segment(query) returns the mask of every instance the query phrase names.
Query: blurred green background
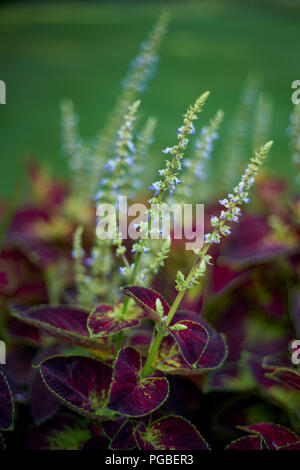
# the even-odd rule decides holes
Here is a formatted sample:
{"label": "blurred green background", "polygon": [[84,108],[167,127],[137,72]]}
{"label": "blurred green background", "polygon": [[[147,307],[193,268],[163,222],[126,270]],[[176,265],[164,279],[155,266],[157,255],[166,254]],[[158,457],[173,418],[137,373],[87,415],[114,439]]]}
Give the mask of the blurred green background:
{"label": "blurred green background", "polygon": [[[291,82],[300,78],[299,45],[300,47],[300,1],[189,1],[179,2],[168,1],[136,2],[124,1],[63,3],[25,2],[2,5],[0,11],[0,78],[7,83],[7,105],[0,105],[0,171],[1,177],[0,194],[9,195],[17,181],[22,181],[23,173],[22,160],[31,155],[47,163],[56,173],[64,176],[68,174],[67,163],[61,154],[59,102],[64,97],[72,97],[79,116],[82,137],[92,137],[98,133],[120,90],[120,82],[127,70],[127,64],[136,55],[139,44],[147,35],[163,6],[168,5],[172,16],[169,31],[163,43],[158,71],[143,99],[143,114],[158,116],[158,127],[147,177],[151,178],[162,158],[161,148],[174,144],[176,131],[186,107],[202,92],[208,89],[212,92],[209,102],[201,116],[201,123],[206,123],[220,107],[225,110],[225,123],[220,133],[224,140],[239,101],[240,91],[250,70],[262,77],[262,89],[274,99],[272,134],[275,142],[272,158],[268,163],[270,170],[288,176],[292,181],[294,171],[289,150],[286,130],[291,109]],[[222,142],[218,147],[216,163],[222,159]]]}

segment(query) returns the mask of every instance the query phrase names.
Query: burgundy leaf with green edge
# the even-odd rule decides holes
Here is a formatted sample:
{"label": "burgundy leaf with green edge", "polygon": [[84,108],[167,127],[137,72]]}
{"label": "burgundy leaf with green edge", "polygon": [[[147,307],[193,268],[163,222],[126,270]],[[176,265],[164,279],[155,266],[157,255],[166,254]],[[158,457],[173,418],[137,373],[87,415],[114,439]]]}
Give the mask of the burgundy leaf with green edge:
{"label": "burgundy leaf with green edge", "polygon": [[33,370],[30,383],[30,389],[31,409],[34,419],[35,423],[38,425],[46,421],[50,418],[55,415],[59,408],[60,403],[59,402],[55,395],[50,392],[44,383],[39,372],[37,370]]}
{"label": "burgundy leaf with green edge", "polygon": [[107,399],[112,376],[112,369],[108,366],[97,360],[84,356],[77,356],[54,356],[42,362],[39,367],[43,380],[47,386],[63,404],[83,415],[94,418],[104,416],[111,414],[106,410]]}
{"label": "burgundy leaf with green edge", "polygon": [[197,367],[213,369],[222,365],[226,358],[228,353],[226,339],[225,335],[219,333],[205,320],[198,314],[194,312],[190,312],[182,310],[179,310],[175,315],[171,324],[172,325],[179,321],[185,320],[189,320],[193,321],[203,327],[207,331],[208,335],[208,343],[203,353],[197,363]]}
{"label": "burgundy leaf with green edge", "polygon": [[140,450],[147,451],[152,450],[156,450],[156,447],[148,441],[143,439],[143,435],[141,431],[140,432],[139,430],[135,432],[135,438],[138,446]]}
{"label": "burgundy leaf with green edge", "polygon": [[105,434],[110,440],[114,440],[113,439],[120,429],[124,424],[127,419],[126,417],[117,417],[116,419],[104,421],[102,424],[102,427]]}
{"label": "burgundy leaf with green edge", "polygon": [[162,305],[164,312],[164,316],[168,316],[167,315],[170,309],[170,307],[166,301],[159,293],[152,289],[138,286],[126,286],[121,289],[124,294],[130,296],[155,322],[161,321],[161,318],[156,309],[156,300],[159,299]]}
{"label": "burgundy leaf with green edge", "polygon": [[87,322],[87,326],[91,337],[104,337],[112,335],[117,333],[128,328],[135,327],[139,326],[141,318],[145,315],[143,313],[139,312],[128,309],[126,316],[122,315],[122,310],[109,305],[99,305],[89,314]]}
{"label": "burgundy leaf with green edge", "polygon": [[128,420],[119,430],[113,439],[109,447],[113,450],[128,450],[133,449],[137,446],[133,431],[133,426]]}
{"label": "burgundy leaf with green edge", "polygon": [[177,416],[168,416],[157,420],[150,424],[145,432],[140,431],[136,431],[136,438],[138,445],[141,450],[210,450],[209,447],[194,425],[184,418]]}
{"label": "burgundy leaf with green edge", "polygon": [[30,308],[24,311],[19,310],[12,313],[12,315],[30,325],[35,326],[45,331],[51,335],[64,341],[87,346],[92,346],[101,349],[105,349],[105,345],[97,340],[89,337],[89,333],[87,327],[87,323],[88,313],[85,311],[77,307],[72,307],[64,305],[58,306],[43,305],[36,307]]}
{"label": "burgundy leaf with green edge", "polygon": [[280,447],[286,446],[292,444],[298,443],[300,441],[300,437],[298,436],[290,430],[283,427],[279,425],[270,423],[259,423],[246,426],[239,426],[239,428],[249,432],[250,434],[254,434],[261,437],[264,441],[268,449],[272,450],[276,450]]}
{"label": "burgundy leaf with green edge", "polygon": [[14,409],[13,398],[11,390],[3,371],[0,370],[0,429],[7,431],[13,429],[13,415]]}
{"label": "burgundy leaf with green edge", "polygon": [[287,386],[300,392],[300,371],[295,370],[291,368],[277,367],[273,372],[269,373],[266,374],[266,376],[280,383],[285,386]]}
{"label": "burgundy leaf with green edge", "polygon": [[214,369],[221,366],[224,362],[226,358],[227,354],[226,339],[223,334],[216,334],[212,336],[209,336],[209,340],[207,346],[202,354],[196,364],[196,368],[204,370],[206,369],[209,370]]}
{"label": "burgundy leaf with green edge", "polygon": [[240,438],[230,443],[226,448],[226,450],[236,450],[240,451],[255,450],[262,450],[262,440],[260,436],[246,436],[241,438]]}
{"label": "burgundy leaf with green edge", "polygon": [[140,355],[135,349],[128,347],[120,350],[114,369],[113,376],[113,380],[110,393],[108,408],[111,410],[123,415],[135,417],[143,416],[153,411],[163,404],[168,396],[169,388],[167,379],[163,377],[141,377],[141,369],[142,367]]}
{"label": "burgundy leaf with green edge", "polygon": [[207,330],[204,326],[192,321],[188,320],[182,320],[167,328],[169,332],[177,343],[181,351],[182,355],[187,363],[192,366],[197,363],[200,358],[204,352],[209,342],[209,334]]}
{"label": "burgundy leaf with green edge", "polygon": [[298,450],[299,452],[300,448],[300,440],[299,442],[288,444],[284,446],[278,447],[277,450]]}
{"label": "burgundy leaf with green edge", "polygon": [[10,318],[8,325],[9,334],[17,339],[33,345],[40,345],[42,341],[41,334],[38,328],[34,326],[25,323],[21,321],[16,318]]}
{"label": "burgundy leaf with green edge", "polygon": [[60,353],[62,348],[59,346],[53,346],[55,347],[45,348],[40,350],[33,359],[33,363],[29,375],[30,403],[31,410],[35,423],[39,425],[53,417],[59,409],[60,403],[57,397],[49,391],[42,378],[39,369],[33,366],[39,364],[47,358]]}
{"label": "burgundy leaf with green edge", "polygon": [[221,366],[224,362],[227,356],[227,349],[226,340],[223,334],[218,334],[209,323],[204,320],[198,315],[192,312],[178,311],[173,320],[172,325],[176,323],[176,321],[185,321],[185,317],[189,320],[194,321],[208,331],[208,342],[202,354],[194,366],[189,365],[180,352],[175,341],[169,336],[162,341],[157,367],[160,370],[165,373],[185,375],[196,374],[215,369]]}

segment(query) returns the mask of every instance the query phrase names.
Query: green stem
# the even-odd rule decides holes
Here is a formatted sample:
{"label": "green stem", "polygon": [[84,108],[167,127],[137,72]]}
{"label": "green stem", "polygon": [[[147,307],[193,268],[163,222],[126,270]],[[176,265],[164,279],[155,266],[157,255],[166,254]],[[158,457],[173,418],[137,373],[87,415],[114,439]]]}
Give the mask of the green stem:
{"label": "green stem", "polygon": [[165,328],[163,324],[161,324],[161,325],[157,332],[150,347],[149,353],[148,355],[142,371],[142,377],[144,377],[148,375],[152,367],[152,365],[155,361],[161,342],[162,341],[165,334]]}
{"label": "green stem", "polygon": [[123,339],[123,331],[119,331],[121,332],[115,334],[114,337],[114,346],[115,344],[114,352],[115,358],[116,358],[120,349],[122,345]]}
{"label": "green stem", "polygon": [[[131,275],[129,281],[129,285],[133,284],[135,280],[137,270],[139,261],[141,256],[141,253],[138,253],[136,257],[134,267]],[[124,300],[122,311],[122,315],[125,316],[126,314],[130,298],[131,297],[126,296]]]}
{"label": "green stem", "polygon": [[[121,348],[123,339],[124,333],[125,332],[121,331],[119,333],[114,336],[115,344],[115,355],[117,355],[120,348]],[[129,284],[133,284],[135,279],[138,266],[139,258],[140,260],[141,253],[138,253],[136,257],[135,263],[131,276],[129,280]],[[122,309],[122,316],[124,316],[125,317],[129,303],[130,299],[130,297],[126,296],[125,297]]]}
{"label": "green stem", "polygon": [[183,290],[179,291],[170,309],[164,324],[162,323],[160,328],[150,347],[150,348],[142,373],[143,377],[148,375],[157,356],[161,342],[166,332],[166,328],[171,322],[186,292],[190,283],[192,280],[196,269],[199,264],[209,249],[209,245],[206,245],[202,252],[195,262],[188,275],[186,279],[186,286]]}

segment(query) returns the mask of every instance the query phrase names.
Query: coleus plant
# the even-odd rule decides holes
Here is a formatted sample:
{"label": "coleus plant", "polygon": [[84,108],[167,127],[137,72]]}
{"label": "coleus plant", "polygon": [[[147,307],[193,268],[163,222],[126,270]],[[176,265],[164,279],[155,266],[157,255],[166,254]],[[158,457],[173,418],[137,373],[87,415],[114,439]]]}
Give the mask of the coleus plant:
{"label": "coleus plant", "polygon": [[[219,200],[220,212],[213,203],[208,208],[204,245],[189,256],[182,255],[172,287],[165,265],[180,254],[182,247],[172,236],[162,242],[143,238],[133,243],[125,243],[118,233],[112,241],[95,238],[95,208],[92,201],[116,205],[118,195],[125,193],[132,202],[137,196],[144,157],[151,142],[156,120],[149,118],[139,136],[135,138],[139,96],[157,63],[157,50],[167,24],[164,14],[141,50],[124,82],[124,89],[97,145],[86,148],[78,133],[76,116],[69,100],[62,103],[64,146],[69,155],[73,178],[70,193],[63,185],[50,181],[35,167],[30,167],[36,207],[18,210],[13,218],[8,232],[13,245],[2,251],[0,270],[0,292],[6,309],[11,311],[6,330],[8,336],[34,346],[34,353],[30,350],[25,380],[15,371],[14,358],[18,353],[12,340],[8,367],[0,370],[0,430],[12,430],[15,404],[28,401],[23,389],[29,390],[31,410],[38,429],[29,430],[25,439],[29,448],[55,449],[174,450],[207,450],[213,448],[200,433],[184,409],[181,415],[176,398],[178,377],[182,377],[198,393],[258,391],[278,407],[297,417],[299,410],[299,371],[279,355],[291,340],[292,328],[285,320],[284,289],[280,289],[282,264],[277,271],[270,263],[284,258],[288,265],[286,277],[293,288],[293,311],[295,327],[299,329],[299,303],[297,299],[299,230],[297,224],[275,203],[277,192],[267,184],[260,191],[267,210],[271,200],[275,215],[271,221],[266,215],[246,214],[238,225],[242,207],[250,202],[249,191],[258,176],[258,170],[270,151],[272,141],[260,146],[255,152],[238,183],[226,197]],[[193,196],[199,181],[203,181],[206,160],[210,158],[223,116],[221,111],[201,130],[190,158],[186,158],[189,141],[196,132],[195,123],[209,96],[206,91],[189,107],[177,132],[177,144],[162,150],[167,160],[149,189],[154,192],[149,202],[158,205],[162,217],[164,203],[172,200],[183,203]],[[251,405],[239,413],[239,403],[232,403],[230,409],[232,418],[238,413],[239,422],[221,417],[222,429],[230,427],[229,434],[236,438],[227,449],[298,449],[300,438],[289,429],[262,421]],[[262,340],[256,330],[267,325],[271,337]],[[267,321],[251,314],[254,309],[264,310]],[[140,222],[140,231],[149,228],[149,224]],[[271,323],[281,326],[273,334]],[[70,412],[61,411],[61,406],[69,408]],[[5,441],[0,437],[0,449]],[[294,421],[289,425],[298,429]]]}
{"label": "coleus plant", "polygon": [[[254,182],[258,169],[272,146],[270,142],[260,149],[251,160],[234,192],[219,203],[225,208],[219,216],[211,216],[213,231],[205,236],[203,248],[195,250],[196,260],[187,278],[179,270],[176,281],[177,296],[170,306],[162,296],[153,289],[137,285],[131,285],[121,288],[126,298],[117,301],[114,305],[100,304],[91,310],[66,305],[34,307],[26,310],[16,309],[13,313],[14,317],[55,337],[62,341],[87,348],[87,353],[78,355],[69,350],[64,354],[58,354],[45,358],[35,365],[39,370],[44,384],[63,404],[82,415],[102,421],[119,420],[125,416],[126,423],[121,419],[121,426],[118,433],[130,433],[128,446],[138,445],[141,449],[191,449],[209,448],[202,437],[189,422],[174,416],[162,418],[147,425],[142,421],[143,425],[133,420],[151,414],[160,408],[168,398],[169,392],[168,374],[185,375],[204,374],[221,366],[227,357],[225,336],[216,332],[213,327],[197,313],[177,310],[185,293],[201,281],[211,257],[207,254],[211,245],[220,242],[220,237],[230,235],[229,222],[238,220],[241,205],[248,202],[248,191]],[[187,143],[189,134],[194,133],[193,123],[207,98],[207,93],[200,97],[184,116],[184,124],[178,132],[178,145],[166,151],[172,153],[173,159],[167,162],[160,181],[153,184],[155,194],[151,201],[160,202],[167,191],[174,192],[184,148]],[[150,318],[155,324],[152,340],[148,336],[148,350],[145,357],[139,352],[134,333],[128,338],[125,333],[130,329],[137,328],[146,317]],[[136,258],[129,278],[135,281],[139,262],[145,247],[145,242],[142,238],[134,247]],[[181,427],[189,429],[195,439],[185,441],[175,431]],[[175,433],[173,437],[163,432],[173,428]],[[134,299],[134,304],[130,303],[129,298]]]}

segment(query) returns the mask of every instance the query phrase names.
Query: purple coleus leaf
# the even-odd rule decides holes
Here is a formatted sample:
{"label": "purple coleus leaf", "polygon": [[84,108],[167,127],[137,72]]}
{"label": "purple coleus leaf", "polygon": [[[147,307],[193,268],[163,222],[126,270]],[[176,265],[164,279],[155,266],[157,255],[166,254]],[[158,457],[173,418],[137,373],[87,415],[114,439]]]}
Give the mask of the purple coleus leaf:
{"label": "purple coleus leaf", "polygon": [[169,337],[164,339],[161,346],[159,361],[156,368],[165,373],[172,374],[186,375],[199,374],[213,370],[221,366],[224,362],[226,358],[226,344],[224,336],[221,334],[213,337],[205,351],[195,365],[191,366],[184,360],[183,356],[179,353],[178,348],[174,348],[174,343]]}
{"label": "purple coleus leaf", "polygon": [[200,358],[204,352],[206,348],[209,343],[209,334],[207,330],[204,326],[190,320],[182,320],[174,324],[171,328],[167,327],[168,330],[177,343],[185,360],[189,365],[194,366]]}
{"label": "purple coleus leaf", "polygon": [[251,271],[247,270],[241,271],[235,271],[227,266],[220,266],[218,262],[217,262],[212,265],[211,270],[211,285],[212,295],[217,295],[226,293],[237,287],[245,282],[249,277]]}
{"label": "purple coleus leaf", "polygon": [[111,440],[114,438],[122,426],[123,426],[127,419],[126,417],[117,417],[116,419],[104,421],[102,424],[102,428],[106,436]]}
{"label": "purple coleus leaf", "polygon": [[295,370],[291,368],[279,367],[272,370],[274,371],[266,375],[266,376],[280,383],[285,386],[287,386],[300,392],[300,371]]}
{"label": "purple coleus leaf", "polygon": [[33,361],[33,365],[30,371],[28,380],[30,392],[30,403],[31,411],[33,415],[35,423],[39,425],[51,418],[56,414],[60,407],[60,403],[56,396],[52,393],[49,390],[45,384],[38,369],[34,365],[35,364],[37,365],[47,358],[61,352],[61,346],[54,346],[54,347],[42,349],[37,353]]}
{"label": "purple coleus leaf", "polygon": [[281,447],[293,444],[300,442],[300,437],[288,429],[276,424],[268,423],[259,423],[246,426],[239,426],[239,428],[257,436],[260,436],[263,440],[268,449],[272,450],[276,450]]}
{"label": "purple coleus leaf", "polygon": [[148,315],[155,321],[157,322],[161,321],[161,317],[156,309],[156,300],[159,299],[163,308],[164,316],[168,316],[167,315],[170,309],[170,307],[166,301],[159,293],[152,289],[138,286],[126,286],[121,289],[124,294],[132,298],[145,312]]}
{"label": "purple coleus leaf", "polygon": [[95,347],[99,349],[103,349],[106,347],[96,339],[90,338],[87,326],[88,313],[80,308],[63,305],[59,306],[42,305],[37,307],[30,308],[24,311],[17,310],[12,313],[12,315],[30,325],[36,326],[53,336],[61,340],[74,344],[79,344],[85,346]]}
{"label": "purple coleus leaf", "polygon": [[128,450],[136,448],[137,446],[133,431],[133,427],[131,423],[127,421],[125,423],[119,430],[111,442],[110,447],[113,450]]}
{"label": "purple coleus leaf", "polygon": [[300,440],[299,442],[288,444],[277,448],[277,450],[298,450],[299,452],[300,448]]}
{"label": "purple coleus leaf", "polygon": [[139,326],[141,318],[144,316],[143,312],[128,309],[125,318],[122,312],[122,307],[118,308],[118,306],[114,307],[109,305],[98,305],[90,314],[87,321],[87,326],[91,337],[104,337],[112,335],[129,328]]}
{"label": "purple coleus leaf", "polygon": [[241,438],[240,438],[230,443],[226,448],[226,450],[239,450],[243,451],[248,450],[262,450],[262,438],[259,436],[246,436]]}
{"label": "purple coleus leaf", "polygon": [[44,383],[41,377],[39,372],[34,369],[31,376],[30,386],[31,410],[36,424],[40,424],[46,421],[50,418],[55,415],[58,410],[60,405],[58,400],[56,396],[50,392]]}
{"label": "purple coleus leaf", "polygon": [[138,445],[141,450],[209,450],[209,447],[203,438],[194,426],[187,420],[178,416],[167,416],[155,421],[148,426],[145,432],[138,430],[135,435]]}
{"label": "purple coleus leaf", "polygon": [[168,396],[169,388],[167,379],[163,377],[141,377],[141,359],[139,353],[133,348],[128,347],[120,350],[114,369],[113,377],[108,408],[123,415],[135,417],[143,416],[153,411],[162,405]]}
{"label": "purple coleus leaf", "polygon": [[207,331],[208,335],[208,340],[204,349],[196,363],[192,366],[188,363],[178,349],[177,344],[170,336],[166,338],[162,341],[157,368],[163,372],[171,374],[178,374],[182,375],[197,374],[218,368],[224,363],[227,355],[227,350],[226,341],[224,335],[216,333],[212,326],[198,315],[192,312],[179,311],[175,316],[171,325],[172,326],[178,322],[191,321],[196,323]]}
{"label": "purple coleus leaf", "polygon": [[250,214],[246,214],[241,218],[240,222],[237,226],[233,227],[232,234],[222,253],[222,262],[230,266],[235,265],[241,265],[246,266],[262,263],[284,255],[289,255],[299,251],[299,246],[296,241],[291,245],[280,241],[268,223],[268,219],[264,216],[258,216]]}
{"label": "purple coleus leaf", "polygon": [[10,318],[8,326],[9,334],[14,337],[21,341],[31,344],[36,345],[40,345],[42,342],[41,334],[38,328],[24,323],[24,322],[19,320],[15,318]]}
{"label": "purple coleus leaf", "polygon": [[53,356],[40,364],[39,367],[42,377],[46,385],[63,404],[83,415],[94,418],[103,416],[112,415],[106,408],[110,384],[112,377],[112,369],[108,366],[97,360],[86,356]]}
{"label": "purple coleus leaf", "polygon": [[13,397],[10,387],[7,381],[3,371],[0,370],[0,429],[7,431],[13,429],[13,414],[14,410]]}

